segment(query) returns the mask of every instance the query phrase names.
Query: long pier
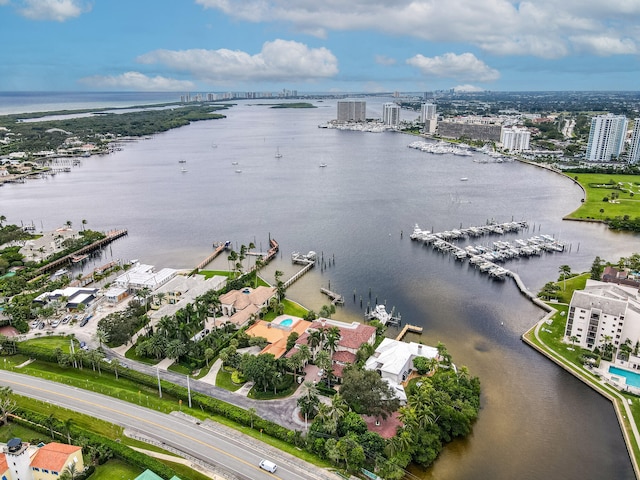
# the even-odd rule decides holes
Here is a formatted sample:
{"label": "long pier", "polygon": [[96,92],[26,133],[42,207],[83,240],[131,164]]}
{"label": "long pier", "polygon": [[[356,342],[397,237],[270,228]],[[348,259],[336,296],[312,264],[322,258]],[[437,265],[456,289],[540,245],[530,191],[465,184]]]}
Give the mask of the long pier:
{"label": "long pier", "polygon": [[36,272],[36,274],[47,272],[53,270],[62,265],[68,264],[73,256],[90,253],[101,248],[106,245],[119,238],[128,234],[126,228],[121,230],[115,230],[108,232],[104,238],[84,247],[77,251],[64,256],[40,268]]}
{"label": "long pier", "polygon": [[213,261],[220,253],[226,249],[226,245],[225,243],[221,243],[216,245],[216,247],[212,253],[196,266],[196,270],[200,270]]}
{"label": "long pier", "polygon": [[400,341],[401,341],[408,332],[422,334],[423,330],[423,327],[407,324],[406,324],[398,335],[395,340]]}

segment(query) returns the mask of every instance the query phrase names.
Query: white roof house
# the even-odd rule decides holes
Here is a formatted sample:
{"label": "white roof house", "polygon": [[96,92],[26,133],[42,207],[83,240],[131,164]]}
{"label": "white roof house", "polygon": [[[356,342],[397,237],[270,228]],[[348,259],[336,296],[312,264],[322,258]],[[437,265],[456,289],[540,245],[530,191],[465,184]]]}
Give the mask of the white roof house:
{"label": "white roof house", "polygon": [[147,288],[153,291],[166,283],[173,278],[177,274],[177,270],[169,268],[164,268],[155,273],[154,266],[150,265],[138,264],[116,278],[114,285],[132,291],[140,290]]}
{"label": "white roof house", "polygon": [[399,385],[405,380],[413,369],[413,359],[417,357],[434,358],[438,358],[438,353],[437,348],[412,342],[408,343],[389,338],[385,338],[365,364],[365,368],[369,370],[375,370],[380,374],[382,378],[388,380],[389,383]]}

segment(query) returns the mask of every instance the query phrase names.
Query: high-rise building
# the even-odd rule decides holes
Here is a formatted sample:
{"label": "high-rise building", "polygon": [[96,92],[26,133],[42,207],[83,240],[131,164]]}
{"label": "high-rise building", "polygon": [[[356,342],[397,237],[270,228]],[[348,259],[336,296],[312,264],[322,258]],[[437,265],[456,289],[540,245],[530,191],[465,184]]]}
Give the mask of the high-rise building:
{"label": "high-rise building", "polygon": [[620,155],[624,148],[624,142],[626,135],[628,123],[626,116],[622,115],[614,115],[609,113],[605,115],[600,115],[592,118],[586,154],[586,160],[598,162],[607,162]]}
{"label": "high-rise building", "polygon": [[501,143],[503,144],[503,148],[509,151],[520,151],[529,150],[530,137],[531,133],[527,128],[514,126],[502,127],[501,136]]}
{"label": "high-rise building", "polygon": [[423,133],[435,133],[437,125],[437,118],[436,105],[432,103],[423,103],[421,109],[421,118],[424,125]]}
{"label": "high-rise building", "polygon": [[383,121],[384,125],[393,126],[398,126],[400,122],[400,106],[394,103],[390,102],[383,105]]}
{"label": "high-rise building", "polygon": [[337,101],[337,123],[356,122],[362,122],[366,121],[366,101]]}
{"label": "high-rise building", "polygon": [[634,122],[634,126],[628,158],[628,164],[638,164],[640,161],[640,118],[635,118]]}

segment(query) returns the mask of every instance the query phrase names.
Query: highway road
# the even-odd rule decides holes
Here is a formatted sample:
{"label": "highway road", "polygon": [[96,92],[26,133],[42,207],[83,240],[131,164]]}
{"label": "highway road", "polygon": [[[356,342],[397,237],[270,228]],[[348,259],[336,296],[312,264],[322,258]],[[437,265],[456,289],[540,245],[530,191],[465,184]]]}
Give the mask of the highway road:
{"label": "highway road", "polygon": [[[305,479],[316,480],[333,480],[340,477],[254,440],[235,431],[231,432],[224,428],[208,422],[197,424],[192,418],[181,415],[171,415],[162,413],[96,393],[9,371],[0,370],[0,384],[10,386],[15,393],[54,404],[71,410],[107,421],[138,432],[213,466],[228,478],[254,480],[268,479],[297,480]],[[279,465],[276,473],[272,474],[260,469],[258,465],[262,458],[267,458]]]}

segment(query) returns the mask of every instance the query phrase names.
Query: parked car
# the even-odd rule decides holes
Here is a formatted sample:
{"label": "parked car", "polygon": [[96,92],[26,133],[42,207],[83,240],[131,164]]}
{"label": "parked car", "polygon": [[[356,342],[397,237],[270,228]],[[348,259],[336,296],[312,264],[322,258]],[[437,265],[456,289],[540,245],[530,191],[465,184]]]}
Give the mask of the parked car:
{"label": "parked car", "polygon": [[43,320],[38,326],[39,329],[44,329],[45,325],[45,323]]}
{"label": "parked car", "polygon": [[271,473],[275,473],[277,469],[277,465],[269,460],[265,459],[261,460],[259,464],[260,468],[265,470]]}
{"label": "parked car", "polygon": [[64,324],[68,324],[72,317],[71,315],[68,315],[63,318],[61,323]]}
{"label": "parked car", "polygon": [[35,329],[36,328],[38,327],[41,321],[40,319],[37,319],[33,321],[30,326]]}
{"label": "parked car", "polygon": [[61,320],[59,319],[57,319],[51,322],[51,326],[52,328],[56,328],[59,324],[60,326]]}
{"label": "parked car", "polygon": [[86,315],[82,320],[79,325],[80,327],[84,327],[89,321],[92,317],[92,315]]}
{"label": "parked car", "polygon": [[83,350],[88,351],[89,349],[89,348],[86,343],[87,342],[81,341],[80,344],[80,348]]}

